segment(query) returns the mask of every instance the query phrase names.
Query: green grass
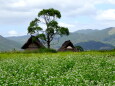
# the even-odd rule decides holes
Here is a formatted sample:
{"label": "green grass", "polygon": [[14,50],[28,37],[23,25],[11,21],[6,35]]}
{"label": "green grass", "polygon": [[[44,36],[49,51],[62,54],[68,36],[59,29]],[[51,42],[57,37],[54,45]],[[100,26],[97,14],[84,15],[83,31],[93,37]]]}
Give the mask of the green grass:
{"label": "green grass", "polygon": [[64,52],[56,53],[29,53],[31,54],[23,53],[0,53],[0,86],[114,86],[115,78],[115,70],[114,66],[115,60],[115,52],[111,51],[112,52],[99,52],[93,51],[91,52],[68,52],[62,53]]}

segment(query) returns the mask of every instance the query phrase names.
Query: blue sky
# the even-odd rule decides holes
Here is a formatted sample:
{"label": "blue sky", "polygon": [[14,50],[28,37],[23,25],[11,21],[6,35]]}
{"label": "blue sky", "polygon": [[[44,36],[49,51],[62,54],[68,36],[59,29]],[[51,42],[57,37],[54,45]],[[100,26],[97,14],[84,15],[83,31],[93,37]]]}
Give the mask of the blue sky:
{"label": "blue sky", "polygon": [[32,21],[36,16],[37,18],[37,14],[40,10],[45,9],[52,8],[57,9],[61,12],[62,16],[63,17],[59,20],[58,20],[60,25],[68,27],[71,32],[83,29],[104,29],[110,27],[115,27],[115,0],[65,0],[67,1],[63,0],[42,0],[0,0],[0,35],[5,36],[17,36],[26,35],[27,33],[27,28],[31,20]]}

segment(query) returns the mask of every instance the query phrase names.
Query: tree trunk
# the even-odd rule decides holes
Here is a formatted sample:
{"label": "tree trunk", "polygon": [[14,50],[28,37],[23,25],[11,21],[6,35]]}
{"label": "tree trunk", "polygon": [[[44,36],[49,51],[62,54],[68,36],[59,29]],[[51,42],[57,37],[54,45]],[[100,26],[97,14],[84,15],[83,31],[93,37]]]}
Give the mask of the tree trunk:
{"label": "tree trunk", "polygon": [[[50,48],[50,40],[49,33],[47,33],[47,46],[49,50]],[[48,29],[48,25],[46,21],[46,25]]]}
{"label": "tree trunk", "polygon": [[49,50],[50,48],[50,42],[47,42],[47,46]]}
{"label": "tree trunk", "polygon": [[48,41],[47,39],[47,46],[49,50],[50,48],[50,42],[49,33],[47,36]]}

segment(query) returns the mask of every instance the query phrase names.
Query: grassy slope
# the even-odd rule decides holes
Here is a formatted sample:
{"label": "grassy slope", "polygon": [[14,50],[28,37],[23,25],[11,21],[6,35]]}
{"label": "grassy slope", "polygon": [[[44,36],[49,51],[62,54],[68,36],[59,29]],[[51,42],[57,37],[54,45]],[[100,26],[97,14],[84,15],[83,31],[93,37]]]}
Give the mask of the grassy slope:
{"label": "grassy slope", "polygon": [[0,37],[0,51],[7,51],[15,49],[20,49],[21,48],[21,44],[19,44],[19,43],[5,38],[1,36]]}
{"label": "grassy slope", "polygon": [[114,67],[115,59],[115,52],[79,52],[75,53],[67,52],[65,53],[53,53],[55,54],[50,53],[38,54],[30,53],[32,54],[14,53],[1,53],[0,56],[0,85],[3,86],[8,86],[6,85],[12,86],[16,86],[17,84],[20,86],[62,86],[92,86],[96,85],[101,86],[112,86],[113,84],[114,79],[114,74],[113,72],[115,71]]}

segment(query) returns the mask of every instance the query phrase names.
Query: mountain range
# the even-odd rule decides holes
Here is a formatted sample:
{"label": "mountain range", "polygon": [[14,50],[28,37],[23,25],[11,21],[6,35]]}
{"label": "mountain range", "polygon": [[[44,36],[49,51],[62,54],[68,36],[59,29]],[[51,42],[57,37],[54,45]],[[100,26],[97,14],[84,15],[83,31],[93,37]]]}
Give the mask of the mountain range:
{"label": "mountain range", "polygon": [[79,46],[77,45],[82,46],[83,49],[86,50],[110,50],[115,48],[115,47],[109,44],[102,43],[97,41],[90,41],[86,42],[81,42],[76,44],[75,46]]}
{"label": "mountain range", "polygon": [[63,36],[65,37],[60,38],[60,41],[64,42],[64,41],[69,39],[70,40],[75,44],[81,42],[85,42],[93,40],[96,41],[101,41],[99,42],[110,44],[115,46],[115,28],[111,27],[112,28],[108,28],[101,30],[94,30],[90,29],[86,30],[80,30],[72,33],[68,36]]}
{"label": "mountain range", "polygon": [[[115,27],[109,27],[111,28],[107,28],[102,30],[95,30],[89,29],[79,30],[75,32],[70,33],[70,35],[68,36],[64,36],[59,38],[59,42],[56,38],[52,43],[54,44],[50,46],[53,48],[58,49],[65,41],[69,40],[73,41],[72,42],[75,46],[79,46],[79,45],[83,47],[84,48],[86,49],[84,50],[94,50],[107,49],[111,49],[115,48],[114,45],[115,47]],[[1,36],[0,37],[0,50],[4,50],[15,49],[13,48],[17,49],[21,49],[19,48],[27,41],[30,36],[28,35],[24,35],[26,36],[9,37],[5,37],[5,38]],[[1,40],[11,41],[9,42],[5,42]],[[95,45],[91,47],[90,45]],[[1,47],[5,46],[4,47],[4,48]],[[9,47],[10,45],[10,49]],[[85,47],[86,46],[88,47]]]}
{"label": "mountain range", "polygon": [[13,49],[19,50],[21,46],[21,44],[15,41],[13,41],[3,37],[0,35],[0,51],[6,51],[15,50]]}

